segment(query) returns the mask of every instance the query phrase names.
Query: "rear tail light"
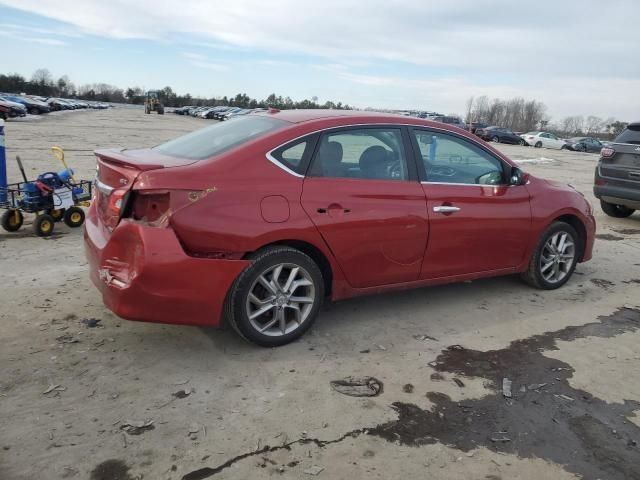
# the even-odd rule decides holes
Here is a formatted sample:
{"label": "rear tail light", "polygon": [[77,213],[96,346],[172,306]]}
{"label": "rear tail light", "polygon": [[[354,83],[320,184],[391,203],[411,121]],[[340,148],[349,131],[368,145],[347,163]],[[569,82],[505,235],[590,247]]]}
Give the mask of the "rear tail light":
{"label": "rear tail light", "polygon": [[170,208],[170,193],[167,191],[135,191],[131,209],[131,215],[133,219],[154,226],[160,226],[168,213]]}
{"label": "rear tail light", "polygon": [[602,158],[608,158],[612,157],[615,153],[615,151],[613,148],[607,147],[603,147],[605,148],[602,148],[600,153]]}
{"label": "rear tail light", "polygon": [[131,200],[127,202],[127,207],[123,214],[123,217],[131,218],[135,222],[154,227],[167,227],[170,216],[177,211],[189,204],[197,201],[209,192],[177,190],[135,190],[131,192]]}

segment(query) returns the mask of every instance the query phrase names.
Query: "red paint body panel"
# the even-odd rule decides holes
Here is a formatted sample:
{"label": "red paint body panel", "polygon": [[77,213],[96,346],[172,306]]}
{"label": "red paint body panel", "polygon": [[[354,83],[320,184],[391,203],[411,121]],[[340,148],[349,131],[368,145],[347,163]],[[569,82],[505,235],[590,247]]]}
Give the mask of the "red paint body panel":
{"label": "red paint body panel", "polygon": [[[85,251],[91,266],[91,279],[101,292],[106,306],[120,317],[133,320],[192,325],[218,326],[221,316],[226,292],[239,273],[249,264],[243,260],[221,260],[194,258],[186,255],[172,230],[144,227],[128,221],[123,221],[109,238],[105,238],[105,232],[98,222],[95,207],[91,206],[85,222]],[[107,278],[106,270],[113,278]]]}
{"label": "red paint body panel", "polygon": [[419,275],[426,244],[428,224],[424,194],[418,182],[308,177],[304,183],[302,201],[303,207],[318,229],[340,265],[351,287],[359,288],[417,280]]}
{"label": "red paint body panel", "polygon": [[[154,150],[97,151],[100,169],[98,178],[103,185],[136,195],[149,191],[172,192],[171,209],[159,227],[128,219],[105,222],[105,195],[97,193],[85,223],[85,242],[92,280],[102,293],[105,304],[119,316],[135,320],[215,326],[221,322],[224,300],[232,283],[249,262],[222,258],[239,258],[272,243],[303,242],[325,257],[332,272],[331,298],[335,300],[372,293],[500,275],[525,270],[541,232],[558,217],[569,214],[583,223],[586,235],[583,261],[590,260],[596,226],[587,201],[572,188],[531,177],[526,185],[515,187],[458,186],[398,181],[316,178],[293,175],[267,159],[267,153],[293,139],[329,128],[351,125],[383,124],[424,126],[457,134],[481,145],[507,164],[514,165],[507,157],[467,132],[446,125],[413,118],[374,113],[329,111],[284,111],[273,115],[287,122],[281,128],[210,159],[189,162],[157,154]],[[449,203],[463,208],[448,216],[433,212],[433,207]]]}
{"label": "red paint body panel", "polygon": [[[521,264],[527,252],[531,229],[531,214],[528,189],[525,185],[511,187],[499,186],[477,186],[446,184],[432,184],[426,183],[422,185],[426,196],[430,220],[430,236],[420,278],[428,279],[490,271],[507,268],[517,269]],[[434,206],[455,206],[461,211],[450,213],[434,213]]]}

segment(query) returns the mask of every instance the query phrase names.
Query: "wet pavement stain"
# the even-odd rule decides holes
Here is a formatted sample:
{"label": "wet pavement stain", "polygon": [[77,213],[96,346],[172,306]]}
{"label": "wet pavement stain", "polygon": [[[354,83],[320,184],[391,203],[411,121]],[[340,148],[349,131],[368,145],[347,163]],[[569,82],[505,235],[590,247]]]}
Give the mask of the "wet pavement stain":
{"label": "wet pavement stain", "polygon": [[129,466],[123,461],[116,459],[110,459],[99,464],[93,469],[90,475],[90,480],[134,480],[129,474]]}
{"label": "wet pavement stain", "polygon": [[596,234],[595,237],[597,239],[611,241],[619,241],[624,240],[624,237],[614,235],[610,234]]}
{"label": "wet pavement stain", "polygon": [[[267,446],[240,454],[215,467],[200,468],[184,475],[181,480],[201,480],[215,475],[244,459],[281,450],[290,450],[295,445],[313,444],[320,448],[364,435],[373,435],[391,442],[414,447],[439,443],[467,452],[482,447],[501,453],[514,454],[522,458],[540,458],[563,466],[567,471],[581,475],[584,479],[640,480],[640,428],[625,418],[640,408],[640,402],[628,400],[621,404],[607,402],[568,385],[574,371],[570,364],[544,356],[543,351],[557,350],[556,341],[568,341],[589,337],[611,338],[621,334],[640,330],[640,309],[620,308],[611,315],[599,317],[597,322],[574,326],[512,342],[507,348],[483,352],[454,345],[444,350],[431,365],[436,372],[430,378],[443,379],[441,372],[470,377],[482,377],[495,392],[480,399],[455,401],[443,393],[430,392],[426,395],[434,405],[429,411],[412,404],[395,401],[392,406],[399,418],[374,427],[353,430],[333,440],[303,438],[276,446]],[[503,381],[506,377],[511,381],[511,398],[503,396]]]}
{"label": "wet pavement stain", "polygon": [[590,280],[593,284],[601,288],[607,289],[614,286],[614,282],[609,281],[609,280],[597,278],[594,278]]}
{"label": "wet pavement stain", "polygon": [[[426,395],[435,404],[431,410],[424,410],[412,404],[397,402],[391,405],[398,414],[398,419],[368,430],[368,434],[410,446],[442,443],[466,452],[480,447],[525,458],[541,458],[564,466],[567,471],[579,474],[588,479],[640,479],[640,428],[625,418],[640,408],[640,402],[628,400],[621,404],[609,403],[568,385],[574,371],[569,364],[543,355],[544,351],[557,350],[556,340],[570,341],[591,336],[607,338],[640,329],[640,309],[621,308],[611,315],[599,318],[599,322],[570,327],[512,342],[508,348],[483,352],[454,346],[443,351],[432,365],[436,371],[468,376],[486,378],[495,393],[480,399],[455,402],[444,394],[433,392]],[[502,383],[504,378],[511,379],[513,387],[513,399],[503,398]]]}
{"label": "wet pavement stain", "polygon": [[613,229],[614,231],[623,235],[633,235],[640,234],[640,229],[626,228],[622,229]]}

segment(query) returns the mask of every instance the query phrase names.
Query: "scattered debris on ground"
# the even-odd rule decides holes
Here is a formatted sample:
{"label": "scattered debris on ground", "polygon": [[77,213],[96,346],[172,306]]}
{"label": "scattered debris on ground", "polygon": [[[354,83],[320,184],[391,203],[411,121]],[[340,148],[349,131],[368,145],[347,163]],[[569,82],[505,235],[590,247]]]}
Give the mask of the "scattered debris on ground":
{"label": "scattered debris on ground", "polygon": [[383,383],[379,380],[373,377],[347,377],[344,379],[331,381],[330,384],[333,389],[338,392],[345,395],[357,397],[374,397],[380,395],[383,390]]}

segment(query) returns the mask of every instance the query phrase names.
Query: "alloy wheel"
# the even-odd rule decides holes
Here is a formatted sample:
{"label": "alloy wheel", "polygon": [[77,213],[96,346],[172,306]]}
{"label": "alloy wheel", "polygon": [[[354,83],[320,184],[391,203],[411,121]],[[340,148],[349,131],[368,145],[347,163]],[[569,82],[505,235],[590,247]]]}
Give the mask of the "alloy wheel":
{"label": "alloy wheel", "polygon": [[245,305],[247,317],[251,325],[257,332],[269,336],[281,336],[289,334],[300,327],[309,316],[316,301],[316,292],[311,275],[301,266],[291,263],[280,263],[267,269],[258,276],[249,290]]}
{"label": "alloy wheel", "polygon": [[576,253],[575,242],[571,234],[565,231],[559,231],[550,236],[544,246],[540,259],[540,272],[542,277],[549,283],[557,283],[563,280],[571,271]]}

